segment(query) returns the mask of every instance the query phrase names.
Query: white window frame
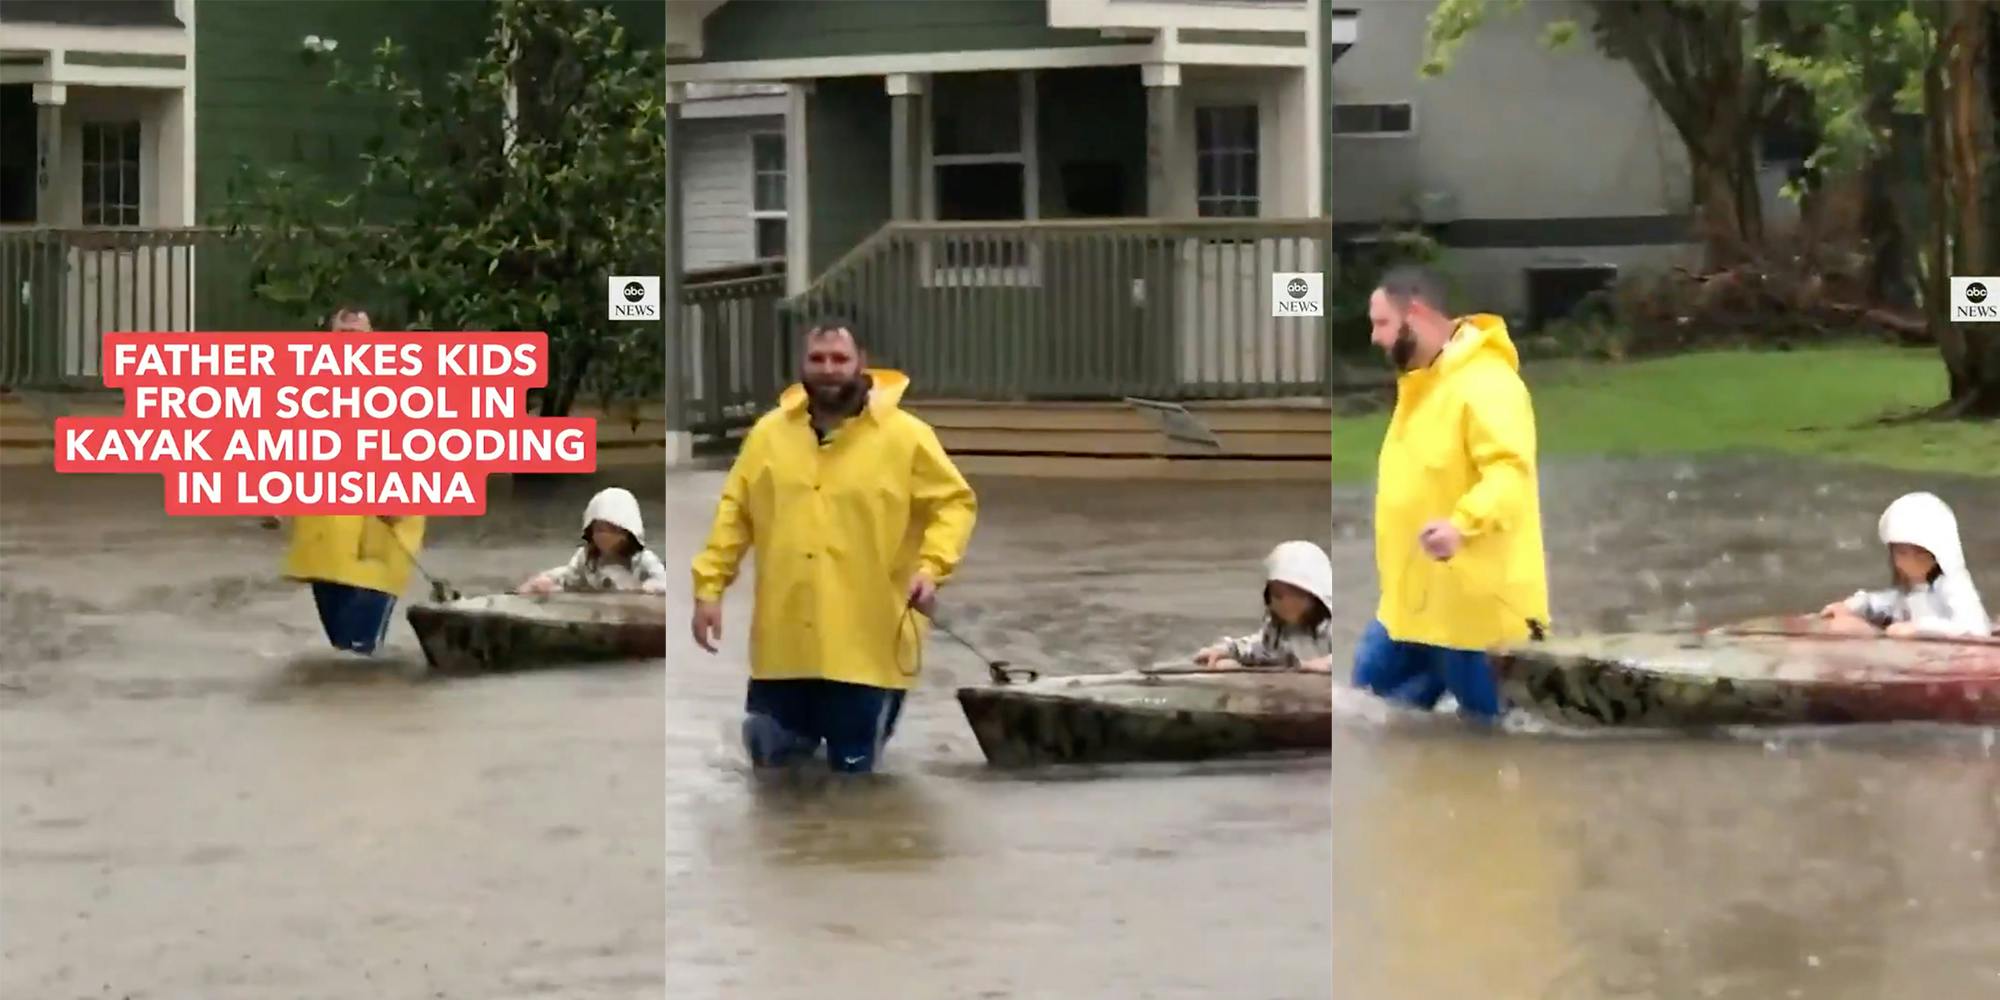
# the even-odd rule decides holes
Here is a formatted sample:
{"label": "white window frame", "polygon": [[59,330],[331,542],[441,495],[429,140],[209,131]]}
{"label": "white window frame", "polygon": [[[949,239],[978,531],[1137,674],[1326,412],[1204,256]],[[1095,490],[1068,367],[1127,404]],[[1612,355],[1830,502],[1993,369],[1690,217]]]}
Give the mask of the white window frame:
{"label": "white window frame", "polygon": [[[750,167],[748,196],[750,227],[750,250],[752,257],[762,260],[758,245],[758,221],[783,221],[786,225],[786,246],[789,250],[791,225],[790,218],[790,175],[792,170],[793,156],[786,133],[781,130],[755,130],[746,137]],[[784,180],[787,208],[779,210],[758,209],[756,201],[760,174],[756,153],[759,138],[775,139],[784,151],[784,170],[780,177]]]}
{"label": "white window frame", "polygon": [[[1266,124],[1263,103],[1253,98],[1241,101],[1203,100],[1195,104],[1192,110],[1194,171],[1194,198],[1197,217],[1225,219],[1263,218],[1268,198],[1263,154]],[[1237,154],[1248,153],[1257,193],[1249,198],[1232,195],[1220,195],[1208,200],[1254,201],[1255,211],[1251,216],[1203,216],[1201,210],[1204,198],[1200,185],[1200,165],[1203,153],[1200,124],[1203,111],[1229,110],[1234,111],[1248,109],[1255,131],[1255,143],[1248,148],[1232,147],[1213,151],[1218,153]]]}
{"label": "white window frame", "polygon": [[[935,151],[934,113],[935,83],[934,75],[922,117],[922,194],[925,220],[938,222],[936,170],[939,166],[1010,163],[1023,167],[1023,222],[1039,221],[1040,186],[1036,104],[1037,92],[1036,70],[1023,70],[1016,73],[1020,88],[1020,149],[1017,153],[937,155]],[[1040,248],[1028,240],[1022,266],[937,267],[930,242],[921,244],[919,266],[925,287],[981,286],[992,287],[1040,287],[1043,277]]]}
{"label": "white window frame", "polygon": [[[144,226],[146,222],[146,190],[148,179],[147,146],[150,136],[144,119],[103,117],[83,117],[78,126],[79,152],[75,175],[78,187],[78,219],[87,227],[128,228]],[[90,139],[93,129],[110,128],[120,130],[121,147],[117,163],[121,179],[118,186],[121,196],[129,195],[131,201],[121,200],[114,204],[121,209],[129,206],[135,214],[135,221],[111,223],[87,221],[92,194],[85,183],[86,167],[96,161],[101,172],[104,163],[93,160]],[[125,192],[122,178],[124,162],[122,150],[123,133],[127,128],[138,132],[138,150],[135,163],[138,174],[135,190]]]}
{"label": "white window frame", "polygon": [[1408,99],[1393,99],[1389,100],[1367,100],[1335,101],[1327,116],[1326,128],[1332,130],[1335,111],[1342,107],[1367,106],[1392,106],[1399,105],[1409,108],[1409,128],[1399,131],[1353,132],[1331,131],[1332,138],[1340,140],[1375,140],[1405,138],[1416,135],[1419,127],[1419,110],[1416,101]]}

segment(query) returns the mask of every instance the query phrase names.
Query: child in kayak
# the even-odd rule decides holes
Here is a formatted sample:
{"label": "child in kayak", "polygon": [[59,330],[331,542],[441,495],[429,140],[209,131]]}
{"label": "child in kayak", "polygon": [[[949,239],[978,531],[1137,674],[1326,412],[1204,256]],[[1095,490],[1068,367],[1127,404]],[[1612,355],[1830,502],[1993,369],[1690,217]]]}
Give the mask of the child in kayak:
{"label": "child in kayak", "polygon": [[1947,504],[1931,493],[1910,493],[1895,500],[1880,518],[1878,529],[1881,542],[1888,547],[1894,586],[1882,590],[1860,591],[1823,609],[1820,615],[1842,629],[1879,629],[1892,636],[1986,637],[1992,634],[1992,625],[1966,567],[1954,514]]}
{"label": "child in kayak", "polygon": [[539,574],[519,586],[522,594],[545,594],[557,591],[638,591],[664,594],[666,573],[663,563],[644,545],[642,518],[637,500],[628,490],[613,487],[597,493],[589,503],[583,517],[582,543],[567,564]]}
{"label": "child in kayak", "polygon": [[1266,613],[1263,627],[1258,633],[1224,640],[1195,654],[1195,664],[1221,668],[1236,666],[1284,666],[1320,672],[1330,671],[1331,637],[1332,568],[1325,550],[1308,541],[1288,541],[1277,546],[1265,560],[1266,580],[1263,595]]}

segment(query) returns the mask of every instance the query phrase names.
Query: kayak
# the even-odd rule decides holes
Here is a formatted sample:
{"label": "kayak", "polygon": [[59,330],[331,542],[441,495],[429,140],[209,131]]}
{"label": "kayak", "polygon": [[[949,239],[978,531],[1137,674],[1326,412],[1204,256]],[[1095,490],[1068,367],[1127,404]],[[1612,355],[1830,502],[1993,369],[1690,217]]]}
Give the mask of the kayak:
{"label": "kayak", "polygon": [[616,593],[561,593],[543,596],[504,594],[475,596],[439,604],[413,605],[406,614],[433,673],[462,676],[579,663],[664,658],[666,629],[664,596],[620,591]]}
{"label": "kayak", "polygon": [[1682,729],[1748,725],[1812,725],[1911,721],[2000,726],[2000,639],[1892,638],[1831,632],[1817,618],[1762,619],[1700,633],[1587,636],[1530,643],[1497,651],[1492,656],[1507,700],[1540,716],[1568,725]]}
{"label": "kayak", "polygon": [[960,689],[957,698],[988,762],[1002,768],[1061,763],[1182,762],[1265,753],[1309,751],[1329,753],[1332,733],[1331,678],[1326,674],[1284,670],[1197,670],[1177,668],[1043,679]]}

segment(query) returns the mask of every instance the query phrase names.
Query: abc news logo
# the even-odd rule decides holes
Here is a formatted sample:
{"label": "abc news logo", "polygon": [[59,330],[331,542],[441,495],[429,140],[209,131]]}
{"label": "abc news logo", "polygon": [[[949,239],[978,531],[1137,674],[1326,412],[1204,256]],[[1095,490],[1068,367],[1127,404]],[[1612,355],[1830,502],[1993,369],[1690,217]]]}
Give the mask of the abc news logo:
{"label": "abc news logo", "polygon": [[1311,272],[1278,272],[1271,276],[1271,316],[1276,317],[1317,317],[1323,315],[1324,274]]}
{"label": "abc news logo", "polygon": [[1960,277],[1951,277],[1950,318],[1953,323],[2000,323],[2000,277],[1992,276]]}
{"label": "abc news logo", "polygon": [[656,275],[645,276],[633,275],[609,276],[607,283],[607,295],[608,319],[615,321],[657,321],[663,318],[660,305],[660,277]]}

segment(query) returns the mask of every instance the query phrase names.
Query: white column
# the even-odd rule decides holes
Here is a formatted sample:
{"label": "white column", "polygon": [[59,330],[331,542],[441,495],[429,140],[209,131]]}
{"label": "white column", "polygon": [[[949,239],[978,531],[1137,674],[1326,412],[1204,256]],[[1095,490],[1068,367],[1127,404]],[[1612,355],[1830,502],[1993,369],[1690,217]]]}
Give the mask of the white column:
{"label": "white column", "polygon": [[1146,169],[1148,216],[1155,218],[1170,218],[1176,214],[1175,192],[1172,185],[1174,159],[1178,152],[1178,118],[1180,111],[1181,68],[1178,64],[1156,63],[1142,66],[1142,78],[1147,94]]}
{"label": "white column", "polygon": [[693,437],[687,426],[687,369],[690,359],[688,333],[682,325],[683,224],[683,189],[680,150],[681,137],[679,128],[682,96],[681,84],[667,83],[665,90],[665,198],[664,269],[661,285],[661,304],[664,321],[665,355],[665,463],[670,468],[691,461]]}

